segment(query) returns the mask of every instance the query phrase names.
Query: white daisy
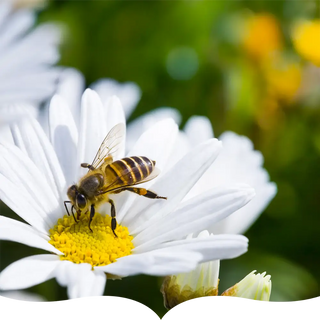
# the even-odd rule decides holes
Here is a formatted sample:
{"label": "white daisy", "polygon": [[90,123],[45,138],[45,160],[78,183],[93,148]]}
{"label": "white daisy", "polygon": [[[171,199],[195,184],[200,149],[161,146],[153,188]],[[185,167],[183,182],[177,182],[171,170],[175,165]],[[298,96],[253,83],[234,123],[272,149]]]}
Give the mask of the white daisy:
{"label": "white daisy", "polygon": [[12,2],[5,1],[0,3],[0,106],[13,103],[28,103],[37,104],[48,98],[53,94],[55,87],[55,83],[59,74],[58,69],[51,67],[59,60],[59,55],[57,47],[60,40],[60,32],[56,25],[48,24],[42,24],[33,29],[36,17],[32,10],[13,10]]}
{"label": "white daisy", "polygon": [[[254,196],[254,190],[246,185],[232,185],[212,189],[185,202],[180,202],[216,158],[221,148],[221,143],[216,139],[211,139],[199,145],[163,174],[144,185],[160,195],[165,196],[169,200],[153,200],[124,192],[113,196],[117,214],[117,239],[112,233],[110,226],[110,206],[106,205],[98,208],[91,226],[94,232],[88,230],[88,215],[83,215],[77,223],[66,214],[63,203],[66,198],[66,189],[87,171],[80,167],[80,163],[91,162],[103,138],[113,125],[125,120],[120,101],[114,97],[104,106],[95,91],[89,89],[83,94],[80,118],[78,127],[64,99],[58,95],[53,98],[49,109],[49,130],[51,143],[36,120],[32,117],[11,125],[11,132],[15,145],[8,143],[0,145],[0,198],[28,224],[0,216],[0,238],[23,243],[27,245],[46,250],[51,253],[32,256],[14,262],[0,273],[0,290],[13,290],[26,288],[55,277],[60,284],[68,287],[69,298],[102,294],[107,278],[124,277],[141,273],[161,276],[190,271],[202,262],[235,257],[247,251],[247,239],[240,235],[220,235],[206,238],[184,239],[188,234],[199,231],[224,218],[244,205]],[[179,127],[169,119],[160,122],[142,135],[128,155],[143,155],[155,160],[160,169],[166,168]]]}

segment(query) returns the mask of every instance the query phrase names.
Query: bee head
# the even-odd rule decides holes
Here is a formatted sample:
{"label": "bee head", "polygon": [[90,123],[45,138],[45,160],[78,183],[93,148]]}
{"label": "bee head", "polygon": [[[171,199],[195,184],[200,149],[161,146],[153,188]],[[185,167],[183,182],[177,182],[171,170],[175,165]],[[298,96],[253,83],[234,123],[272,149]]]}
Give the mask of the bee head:
{"label": "bee head", "polygon": [[67,195],[73,205],[77,204],[76,203],[76,197],[78,193],[78,189],[76,185],[72,185],[72,186],[68,188]]}
{"label": "bee head", "polygon": [[67,195],[71,202],[75,207],[76,209],[80,209],[81,210],[86,208],[87,204],[87,200],[85,196],[81,193],[80,193],[78,188],[75,184],[68,188]]}

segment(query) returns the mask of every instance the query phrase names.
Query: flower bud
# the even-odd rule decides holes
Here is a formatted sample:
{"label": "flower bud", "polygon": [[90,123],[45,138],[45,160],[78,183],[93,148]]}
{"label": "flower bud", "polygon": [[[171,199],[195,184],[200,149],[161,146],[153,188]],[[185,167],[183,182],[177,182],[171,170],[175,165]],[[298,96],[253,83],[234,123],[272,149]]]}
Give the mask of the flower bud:
{"label": "flower bud", "polygon": [[255,274],[256,270],[254,270],[238,283],[231,287],[221,294],[223,296],[230,296],[246,298],[256,300],[269,301],[271,292],[271,284],[270,275],[266,275],[266,272]]}

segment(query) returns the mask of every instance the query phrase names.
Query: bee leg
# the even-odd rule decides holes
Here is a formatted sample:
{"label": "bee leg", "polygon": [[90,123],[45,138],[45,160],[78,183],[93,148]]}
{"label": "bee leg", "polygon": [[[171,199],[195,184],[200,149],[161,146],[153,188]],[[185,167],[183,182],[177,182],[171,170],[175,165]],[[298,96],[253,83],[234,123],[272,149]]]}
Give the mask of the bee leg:
{"label": "bee leg", "polygon": [[71,210],[71,212],[75,222],[77,223],[78,222],[76,218],[75,219],[74,210],[75,210],[74,205],[72,205]]}
{"label": "bee leg", "polygon": [[152,199],[163,199],[167,200],[167,198],[165,197],[159,196],[155,193],[149,190],[142,188],[133,188],[129,187],[131,188],[127,188],[123,189],[125,190],[136,193],[136,194]]}
{"label": "bee leg", "polygon": [[116,215],[115,207],[114,202],[110,199],[108,200],[111,206],[111,218],[112,216],[111,223],[111,228],[116,238],[117,237],[118,237],[116,233],[115,234],[115,230],[117,226],[117,222],[115,217]]}
{"label": "bee leg", "polygon": [[70,216],[69,210],[68,209],[66,203],[71,203],[71,201],[64,201],[64,205],[67,212],[68,216]]}
{"label": "bee leg", "polygon": [[[64,205],[67,212],[68,216],[70,216],[70,213],[67,207],[66,203],[71,203],[71,201],[64,201]],[[74,215],[73,209],[74,211],[74,207],[72,204],[71,211],[71,212],[76,223],[77,223],[77,221]]]}
{"label": "bee leg", "polygon": [[94,170],[95,169],[91,164],[85,163],[81,163],[81,167],[86,168],[88,168],[90,170]]}
{"label": "bee leg", "polygon": [[93,218],[95,214],[95,209],[93,203],[91,206],[90,212],[89,227],[90,231],[93,232],[90,226]]}

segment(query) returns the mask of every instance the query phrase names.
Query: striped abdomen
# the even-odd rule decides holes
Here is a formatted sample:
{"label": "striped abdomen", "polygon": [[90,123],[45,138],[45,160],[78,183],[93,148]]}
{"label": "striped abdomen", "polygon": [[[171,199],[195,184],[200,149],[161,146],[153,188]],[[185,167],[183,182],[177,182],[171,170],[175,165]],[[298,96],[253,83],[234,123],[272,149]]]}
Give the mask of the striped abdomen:
{"label": "striped abdomen", "polygon": [[137,184],[147,178],[153,171],[155,166],[155,162],[146,157],[142,156],[134,156],[132,157],[127,157],[116,161],[110,164],[106,167],[105,171],[107,178],[111,185],[112,189],[115,187],[121,187],[121,186]]}

